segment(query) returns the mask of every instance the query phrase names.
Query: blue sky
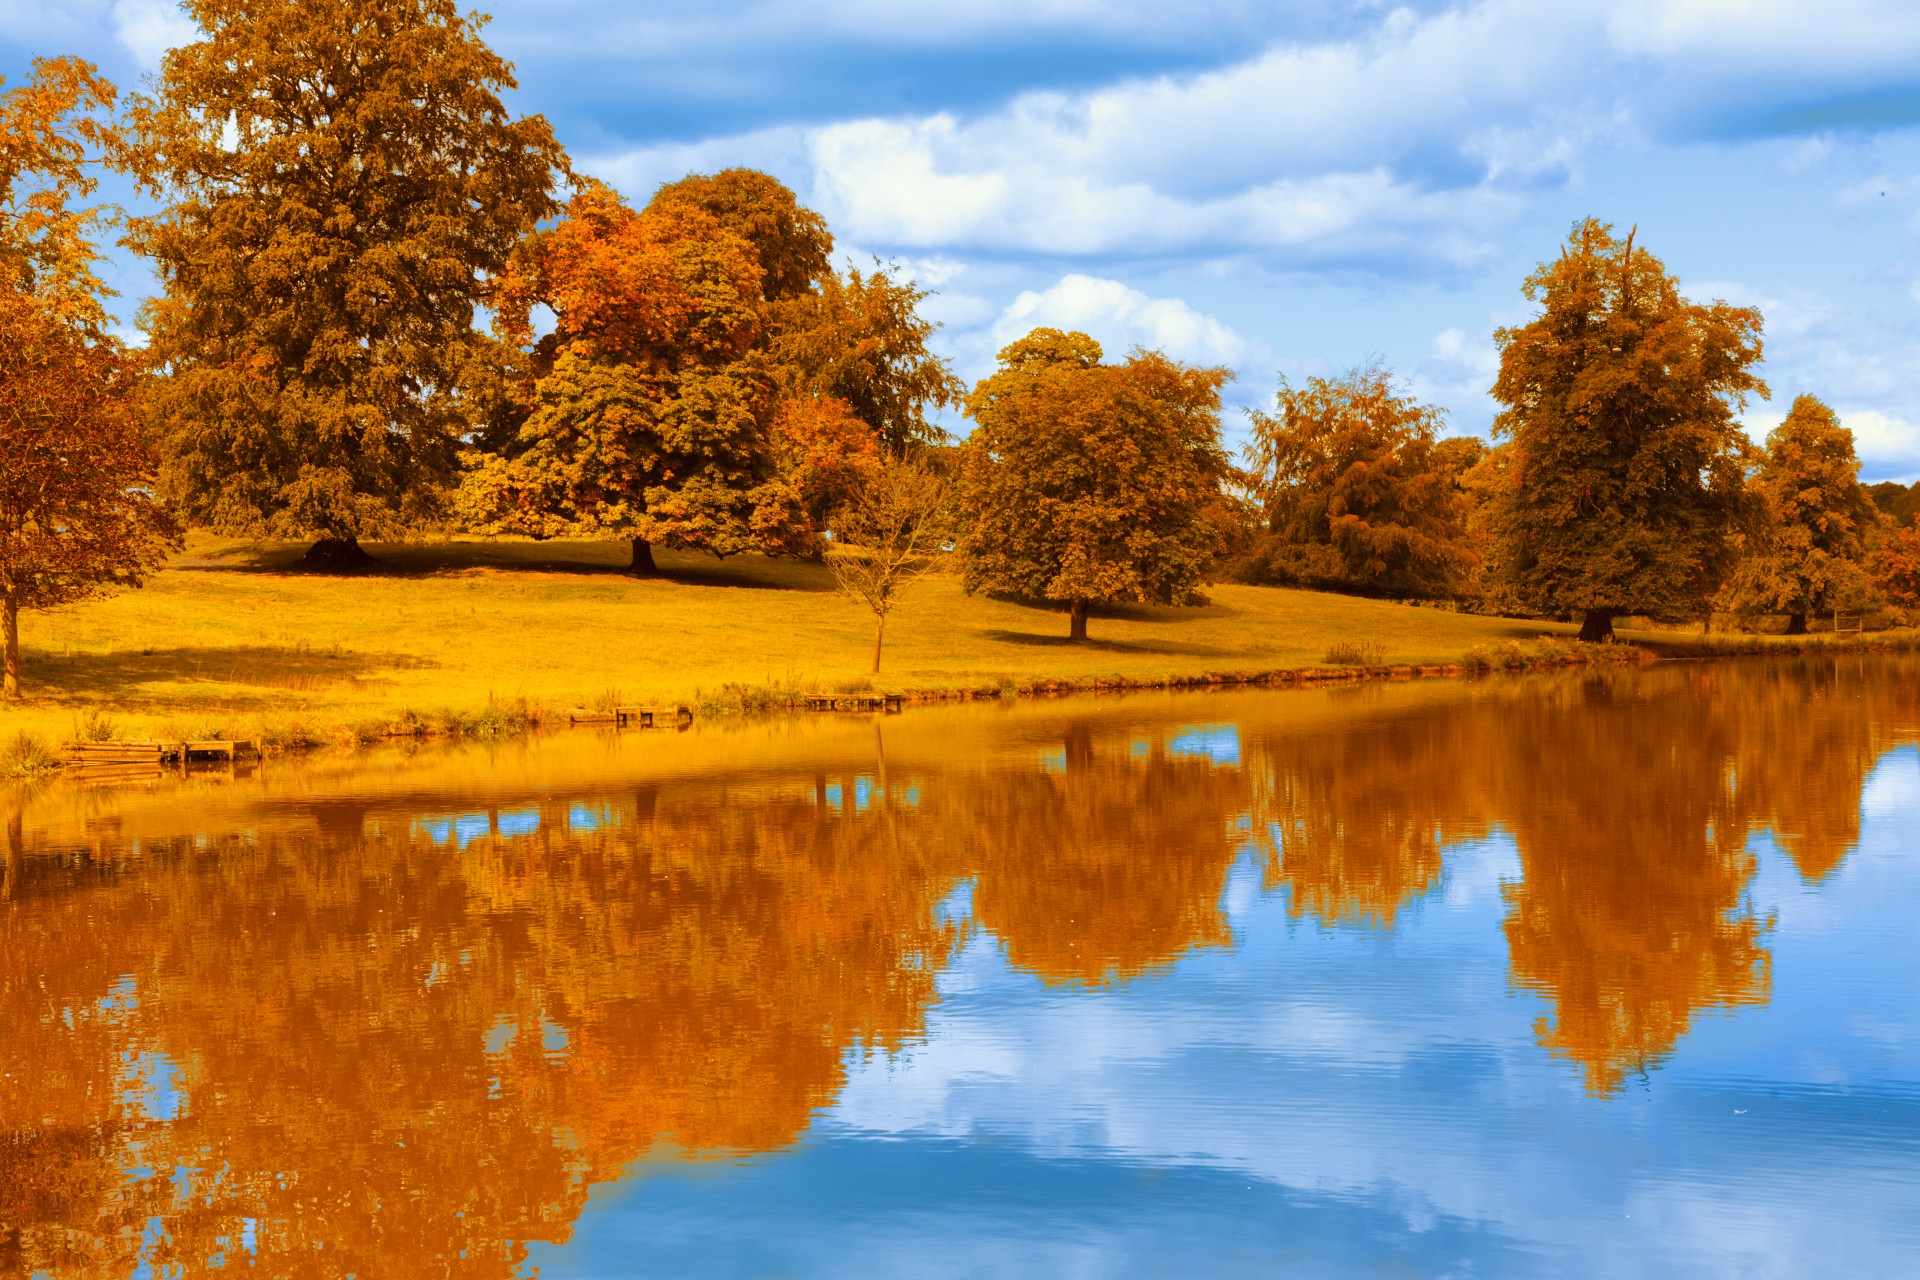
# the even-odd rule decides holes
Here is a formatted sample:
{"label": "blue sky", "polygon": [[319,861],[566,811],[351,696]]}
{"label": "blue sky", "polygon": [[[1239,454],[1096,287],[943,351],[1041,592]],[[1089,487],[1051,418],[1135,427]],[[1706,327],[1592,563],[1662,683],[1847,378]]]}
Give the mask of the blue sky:
{"label": "blue sky", "polygon": [[[1479,4],[1255,3],[1250,0],[955,0],[923,8],[866,0],[634,4],[603,0],[496,0],[488,38],[519,70],[518,109],[546,114],[579,165],[643,201],[658,181],[738,163],[773,171],[828,217],[843,249],[860,261],[882,256],[934,289],[941,347],[969,379],[988,370],[996,347],[1038,323],[1088,329],[1117,355],[1135,342],[1236,370],[1235,404],[1264,401],[1277,375],[1328,373],[1377,355],[1466,432],[1489,426],[1494,327],[1526,317],[1518,284],[1586,213],[1633,226],[1691,292],[1763,308],[1772,399],[1751,406],[1748,425],[1764,432],[1803,391],[1827,398],[1857,435],[1868,479],[1920,477],[1920,6],[1898,0],[1491,0]],[[14,0],[0,9],[0,73],[15,79],[33,54],[81,53],[131,85],[192,29],[168,0]],[[130,300],[147,287],[131,265],[120,276]]]}

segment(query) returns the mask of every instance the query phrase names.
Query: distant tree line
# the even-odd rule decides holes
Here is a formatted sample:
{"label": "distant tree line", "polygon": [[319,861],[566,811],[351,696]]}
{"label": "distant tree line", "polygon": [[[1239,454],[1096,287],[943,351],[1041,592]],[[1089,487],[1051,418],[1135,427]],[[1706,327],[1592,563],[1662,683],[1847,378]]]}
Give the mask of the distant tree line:
{"label": "distant tree line", "polygon": [[[46,60],[0,100],[0,432],[0,596],[6,697],[19,694],[18,614],[142,579],[176,546],[182,526],[309,541],[312,567],[349,570],[369,561],[361,541],[438,532],[626,539],[633,574],[657,574],[656,548],[820,557],[876,616],[875,670],[886,620],[913,581],[953,558],[967,588],[1056,604],[1080,641],[1097,606],[1194,603],[1221,576],[1579,620],[1583,639],[1607,640],[1621,614],[1698,619],[1715,609],[1783,615],[1793,631],[1824,611],[1920,601],[1920,487],[1861,486],[1851,433],[1820,400],[1802,395],[1762,448],[1748,441],[1734,415],[1760,395],[1761,317],[1756,310],[1687,300],[1658,258],[1590,219],[1521,286],[1539,314],[1500,332],[1493,443],[1446,434],[1443,412],[1418,402],[1379,364],[1280,384],[1238,461],[1222,448],[1220,391],[1229,374],[1137,349],[1114,363],[1088,335],[1039,328],[1000,351],[997,369],[969,390],[931,348],[921,289],[886,268],[837,265],[827,224],[769,175],[739,168],[667,183],[641,208],[573,168],[545,121],[506,110],[513,74],[449,0],[186,0],[201,38],[168,53],[150,90],[127,101],[79,59]],[[108,324],[96,242],[109,214],[90,200],[101,167],[130,173],[159,208],[124,224],[124,241],[154,263],[162,289],[141,311],[145,348],[129,349]],[[963,412],[972,430],[957,444],[936,423],[937,409]]]}

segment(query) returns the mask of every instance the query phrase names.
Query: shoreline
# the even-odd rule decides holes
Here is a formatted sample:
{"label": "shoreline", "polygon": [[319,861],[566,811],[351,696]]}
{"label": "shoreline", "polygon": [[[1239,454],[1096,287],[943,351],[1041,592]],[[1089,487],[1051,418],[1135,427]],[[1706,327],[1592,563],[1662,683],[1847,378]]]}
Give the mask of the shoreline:
{"label": "shoreline", "polygon": [[[1670,661],[1709,662],[1753,658],[1776,659],[1920,652],[1920,629],[1902,628],[1841,638],[1828,635],[1790,637],[1755,635],[1706,636],[1643,632],[1614,644],[1587,644],[1552,633],[1470,650],[1460,662],[1339,664],[1216,671],[1148,677],[1045,677],[972,685],[961,683],[916,688],[861,681],[865,688],[826,690],[795,685],[729,686],[713,694],[696,694],[684,704],[700,719],[731,720],[751,716],[824,716],[882,713],[809,710],[805,699],[823,692],[847,695],[884,691],[909,707],[1008,699],[1056,699],[1162,691],[1177,692],[1238,689],[1304,689],[1367,683],[1483,678],[1585,668],[1642,667]],[[408,712],[396,721],[365,720],[327,724],[295,716],[279,724],[264,724],[258,738],[208,733],[206,739],[253,742],[262,757],[357,751],[397,741],[446,742],[499,740],[578,726],[570,717],[587,708],[557,708],[521,699],[468,711]],[[48,742],[23,730],[10,742],[0,737],[0,782],[83,773],[88,766],[66,749],[73,741],[113,741],[102,738]]]}

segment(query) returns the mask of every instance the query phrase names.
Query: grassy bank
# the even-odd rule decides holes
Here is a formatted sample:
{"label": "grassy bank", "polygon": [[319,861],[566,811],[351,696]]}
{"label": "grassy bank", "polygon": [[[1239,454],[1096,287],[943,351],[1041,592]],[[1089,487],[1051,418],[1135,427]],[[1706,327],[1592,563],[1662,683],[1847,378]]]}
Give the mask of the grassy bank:
{"label": "grassy bank", "polygon": [[[383,563],[377,574],[339,578],[291,571],[302,547],[200,537],[145,589],[25,619],[27,703],[0,712],[0,746],[24,732],[51,742],[78,736],[257,737],[286,746],[368,738],[400,725],[435,731],[490,733],[613,703],[689,702],[709,711],[774,704],[796,692],[866,688],[872,617],[836,592],[824,568],[800,561],[660,554],[665,579],[640,582],[623,575],[624,543],[472,543],[372,547]],[[891,621],[880,689],[912,693],[1156,683],[1331,665],[1511,667],[1565,655],[1539,646],[1543,637],[1569,637],[1573,628],[1302,591],[1221,585],[1202,609],[1125,608],[1095,612],[1089,644],[1068,644],[1065,614],[1009,600],[966,596],[952,577],[927,580]],[[1625,632],[1625,638],[1667,653],[1778,648],[1782,639]]]}

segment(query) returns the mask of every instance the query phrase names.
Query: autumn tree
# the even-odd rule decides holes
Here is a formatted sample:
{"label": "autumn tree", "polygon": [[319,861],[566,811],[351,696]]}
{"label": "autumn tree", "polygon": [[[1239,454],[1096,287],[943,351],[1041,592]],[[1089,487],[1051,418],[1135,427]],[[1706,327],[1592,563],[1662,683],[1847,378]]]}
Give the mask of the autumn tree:
{"label": "autumn tree", "polygon": [[1100,345],[1086,334],[1039,327],[999,352],[999,369],[976,386],[965,403],[975,427],[960,454],[967,590],[996,589],[1068,605],[1071,640],[1085,640],[1089,605],[1096,602],[1194,603],[1217,544],[1205,515],[1228,465],[1219,443],[1219,393],[1227,371],[1185,367],[1156,352],[1135,351],[1123,365],[1103,365]]}
{"label": "autumn tree", "polygon": [[1884,481],[1867,486],[1867,492],[1880,512],[1897,526],[1907,523],[1916,517],[1920,517],[1920,481],[1908,486],[1892,481]]}
{"label": "autumn tree", "polygon": [[773,351],[784,383],[792,392],[841,401],[890,455],[901,456],[918,446],[941,443],[945,434],[927,418],[928,407],[958,406],[965,390],[945,360],[928,350],[936,326],[918,313],[927,293],[909,281],[898,280],[877,265],[867,274],[850,267],[843,274],[827,273],[817,281],[815,289],[776,311]]}
{"label": "autumn tree", "polygon": [[120,586],[135,586],[162,562],[177,540],[177,527],[152,493],[156,460],[145,441],[134,399],[135,366],[119,343],[108,336],[62,320],[31,296],[0,290],[0,447],[0,699],[21,696],[20,612],[65,604]]}
{"label": "autumn tree", "polygon": [[[877,470],[889,440],[895,453],[937,434],[924,422],[925,407],[951,399],[957,388],[945,363],[925,349],[933,327],[916,316],[922,294],[879,273],[834,275],[825,223],[775,178],[734,168],[665,185],[637,214],[603,185],[583,183],[559,226],[535,234],[518,250],[495,295],[504,337],[528,356],[528,413],[479,442],[460,498],[463,517],[476,531],[624,536],[632,540],[634,572],[654,573],[653,547],[662,544],[725,555],[747,550],[816,555],[829,513],[852,500]],[[536,341],[529,318],[536,305],[555,315],[555,329]]]}
{"label": "autumn tree", "polygon": [[[508,342],[531,349],[530,411],[497,452],[474,454],[459,498],[464,521],[477,531],[624,536],[632,541],[632,571],[653,574],[655,545],[687,547],[722,555],[781,544],[792,524],[792,491],[774,485],[775,382],[763,348],[763,270],[754,246],[695,205],[678,204],[636,213],[608,187],[583,181],[558,225],[532,235],[516,250],[493,296],[499,325]],[[537,306],[554,315],[553,331],[535,339],[531,317]]]}
{"label": "autumn tree", "polygon": [[834,546],[826,560],[842,591],[868,608],[876,618],[872,672],[879,673],[886,621],[914,584],[939,567],[950,530],[948,493],[943,478],[922,463],[892,458],[837,514],[833,522]]}
{"label": "autumn tree", "polygon": [[1475,562],[1466,540],[1467,500],[1456,475],[1462,468],[1439,448],[1444,411],[1419,403],[1395,387],[1389,372],[1377,363],[1354,368],[1335,378],[1310,378],[1298,387],[1281,378],[1274,413],[1250,412],[1252,437],[1247,453],[1262,504],[1266,535],[1251,560],[1256,579],[1419,597],[1452,595],[1464,584]]}
{"label": "autumn tree", "polygon": [[21,696],[20,612],[71,602],[119,585],[135,585],[163,560],[177,530],[152,495],[154,460],[145,443],[133,403],[137,367],[120,343],[105,332],[104,288],[93,269],[98,256],[92,237],[103,211],[89,204],[98,164],[118,146],[114,129],[99,116],[113,105],[114,89],[77,58],[37,62],[33,77],[0,98],[0,602],[0,698]]}
{"label": "autumn tree", "polygon": [[1806,634],[1808,614],[1864,599],[1870,589],[1864,564],[1868,536],[1881,518],[1858,478],[1860,468],[1851,431],[1841,425],[1829,407],[1810,394],[1797,397],[1784,421],[1769,434],[1751,483],[1763,520],[1742,540],[1745,551],[1723,593],[1724,606],[1738,612],[1787,613],[1787,634]]}
{"label": "autumn tree", "polygon": [[135,246],[155,260],[163,290],[146,314],[154,355],[167,374],[155,399],[166,445],[165,485],[192,519],[221,529],[317,539],[309,560],[326,565],[364,560],[357,539],[400,530],[438,512],[472,416],[461,390],[491,351],[473,316],[520,237],[556,210],[552,180],[565,159],[543,117],[511,118],[499,96],[516,85],[510,67],[480,39],[481,16],[461,16],[452,0],[349,0],[320,6],[296,0],[184,0],[202,39],[168,52],[152,96],[135,100],[132,120],[150,186],[173,203],[136,226]]}
{"label": "autumn tree", "polygon": [[1874,553],[1870,563],[1873,585],[1889,600],[1905,609],[1920,609],[1920,516],[1915,516],[1913,524],[1891,533]]}
{"label": "autumn tree", "polygon": [[1746,509],[1743,481],[1744,438],[1732,415],[1750,393],[1766,391],[1751,369],[1761,356],[1761,315],[1754,309],[1687,301],[1661,263],[1642,248],[1615,240],[1608,225],[1590,218],[1576,225],[1559,257],[1539,265],[1522,289],[1542,310],[1532,321],[1496,332],[1502,364],[1492,395],[1505,407],[1495,420],[1495,434],[1506,439],[1506,483],[1491,495],[1491,577],[1525,606],[1542,612],[1579,614],[1583,641],[1611,639],[1615,615],[1631,611],[1697,614],[1720,585],[1730,561],[1733,530]]}

